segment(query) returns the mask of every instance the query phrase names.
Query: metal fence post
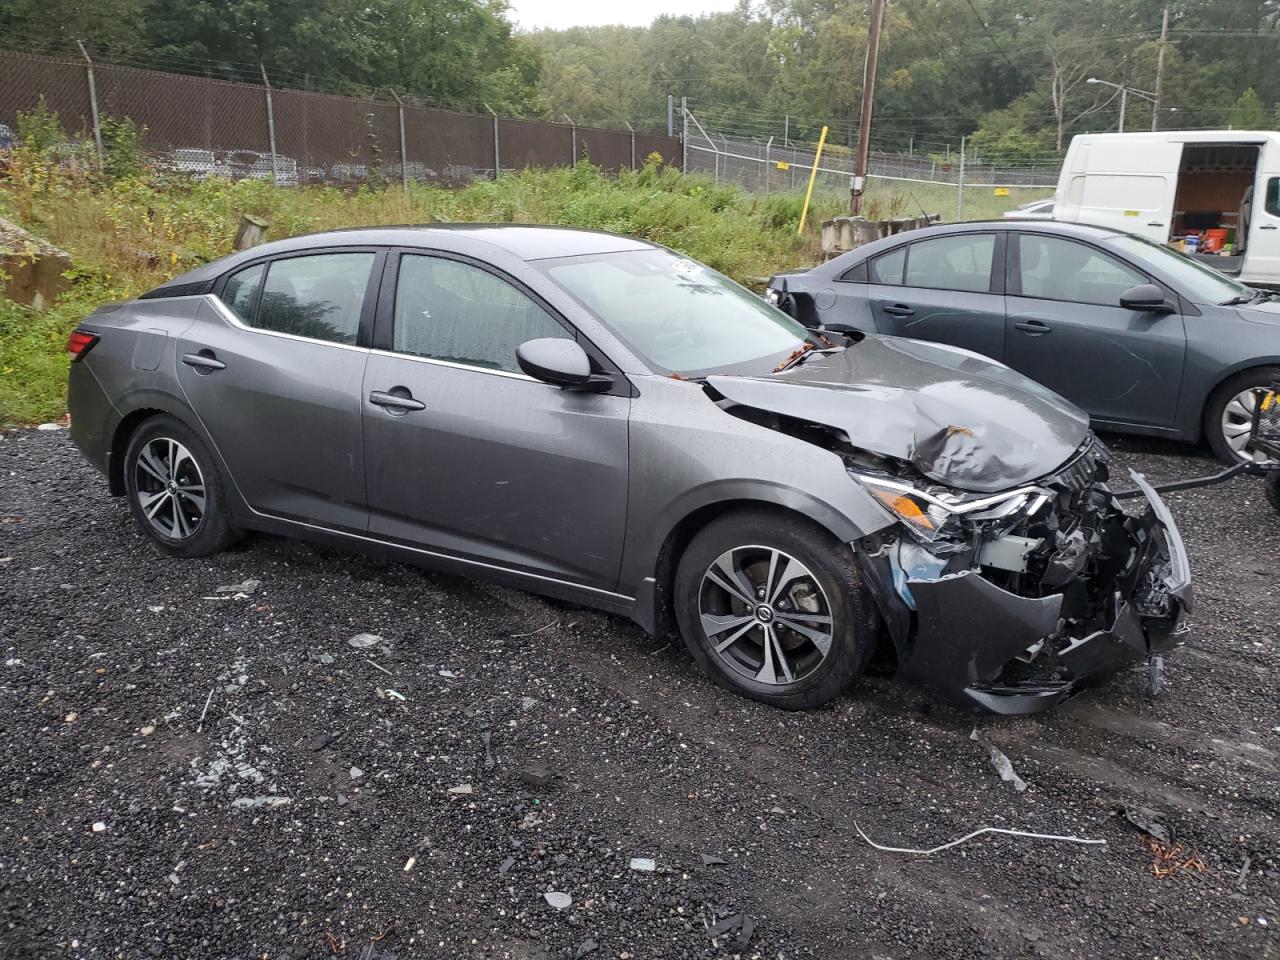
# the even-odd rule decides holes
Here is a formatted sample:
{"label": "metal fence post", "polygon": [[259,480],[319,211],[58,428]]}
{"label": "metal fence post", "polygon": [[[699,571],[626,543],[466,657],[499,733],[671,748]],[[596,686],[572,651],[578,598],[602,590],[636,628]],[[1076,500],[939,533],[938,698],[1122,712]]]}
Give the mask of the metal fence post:
{"label": "metal fence post", "polygon": [[261,74],[265,88],[268,129],[273,183],[279,183],[276,142],[271,86],[264,65],[260,63]]}
{"label": "metal fence post", "polygon": [[681,139],[682,147],[682,160],[681,169],[682,173],[688,173],[688,117],[687,98],[682,96],[681,101],[682,129]]}
{"label": "metal fence post", "polygon": [[86,65],[87,79],[91,110],[91,115],[98,165],[100,171],[103,165],[104,151],[101,130],[93,63],[82,42],[77,40],[77,44],[84,58]]}
{"label": "metal fence post", "polygon": [[630,133],[630,167],[633,172],[636,168],[636,160],[635,143],[636,133],[629,121],[624,121]]}
{"label": "metal fence post", "polygon": [[493,116],[493,140],[494,162],[494,178],[495,182],[499,178],[500,168],[499,123],[499,116],[486,102],[485,109]]}
{"label": "metal fence post", "polygon": [[770,136],[764,148],[765,160],[765,166],[764,170],[765,176],[765,190],[767,196],[770,192],[771,158],[771,147],[774,137]]}
{"label": "metal fence post", "polygon": [[402,187],[406,193],[408,190],[407,156],[406,145],[405,120],[403,101],[392,88],[390,92],[397,102],[402,180]]}
{"label": "metal fence post", "polygon": [[957,222],[963,222],[965,169],[966,159],[966,138],[962,136],[959,159],[958,185],[957,196],[957,213],[956,218]]}
{"label": "metal fence post", "polygon": [[571,143],[572,157],[571,166],[576,167],[578,157],[576,135],[576,125],[572,118],[566,114],[562,114],[571,127]]}

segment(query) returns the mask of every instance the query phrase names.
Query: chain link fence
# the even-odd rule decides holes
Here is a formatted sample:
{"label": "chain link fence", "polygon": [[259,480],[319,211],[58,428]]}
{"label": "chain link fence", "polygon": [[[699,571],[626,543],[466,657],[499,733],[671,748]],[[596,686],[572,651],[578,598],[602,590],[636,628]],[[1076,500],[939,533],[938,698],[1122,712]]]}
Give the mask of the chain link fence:
{"label": "chain link fence", "polygon": [[[1059,163],[998,164],[977,162],[954,152],[949,159],[872,150],[868,162],[867,194],[903,197],[919,196],[919,204],[945,208],[928,211],[950,216],[954,207],[957,220],[968,215],[993,215],[1021,203],[1050,195],[1057,186],[1060,170]],[[685,113],[685,171],[711,174],[718,183],[734,183],[755,194],[805,189],[814,164],[816,146],[771,138],[725,136],[704,127],[692,109]],[[853,176],[854,157],[849,149],[837,146],[824,149],[815,179],[815,192],[848,196]]]}
{"label": "chain link fence", "polygon": [[523,168],[568,166],[584,158],[611,172],[641,166],[648,155],[657,152],[667,164],[680,164],[680,140],[659,135],[508,118],[433,108],[394,100],[363,99],[76,60],[0,51],[0,123],[16,132],[18,113],[35,111],[41,102],[58,116],[65,133],[103,151],[103,128],[128,118],[140,129],[145,154],[160,168],[199,179],[211,177],[275,179],[281,186],[308,183],[432,182],[461,183]]}

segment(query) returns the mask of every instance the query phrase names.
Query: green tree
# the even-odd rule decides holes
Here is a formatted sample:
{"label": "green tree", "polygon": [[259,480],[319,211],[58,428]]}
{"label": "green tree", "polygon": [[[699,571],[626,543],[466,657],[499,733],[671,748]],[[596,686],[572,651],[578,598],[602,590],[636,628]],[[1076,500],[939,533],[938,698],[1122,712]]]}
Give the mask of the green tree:
{"label": "green tree", "polygon": [[1268,113],[1254,87],[1247,87],[1232,106],[1227,115],[1227,124],[1234,129],[1253,130],[1266,128],[1268,124]]}

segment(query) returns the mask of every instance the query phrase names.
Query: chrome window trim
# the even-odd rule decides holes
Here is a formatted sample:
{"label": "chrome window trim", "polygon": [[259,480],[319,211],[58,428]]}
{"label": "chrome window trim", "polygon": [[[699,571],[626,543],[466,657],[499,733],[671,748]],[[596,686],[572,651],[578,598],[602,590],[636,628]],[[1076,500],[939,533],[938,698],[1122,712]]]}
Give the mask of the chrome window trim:
{"label": "chrome window trim", "polygon": [[374,348],[369,351],[375,355],[470,371],[536,383],[542,382],[526,374],[427,357],[405,353]]}
{"label": "chrome window trim", "polygon": [[222,317],[235,328],[250,333],[360,352],[368,354],[371,348],[302,336],[247,325],[214,293],[199,295],[209,302]]}

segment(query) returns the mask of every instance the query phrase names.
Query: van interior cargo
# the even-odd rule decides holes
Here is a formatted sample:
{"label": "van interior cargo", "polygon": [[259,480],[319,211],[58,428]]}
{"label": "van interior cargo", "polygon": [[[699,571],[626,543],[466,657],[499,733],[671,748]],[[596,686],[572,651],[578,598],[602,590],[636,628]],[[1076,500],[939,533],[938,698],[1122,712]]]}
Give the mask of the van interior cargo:
{"label": "van interior cargo", "polygon": [[1195,255],[1224,273],[1239,273],[1244,259],[1244,229],[1247,225],[1250,189],[1255,181],[1260,149],[1257,144],[1187,144],[1183,152],[1169,240],[1170,244]]}

